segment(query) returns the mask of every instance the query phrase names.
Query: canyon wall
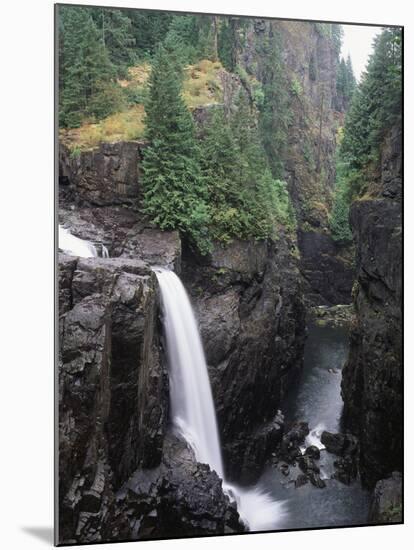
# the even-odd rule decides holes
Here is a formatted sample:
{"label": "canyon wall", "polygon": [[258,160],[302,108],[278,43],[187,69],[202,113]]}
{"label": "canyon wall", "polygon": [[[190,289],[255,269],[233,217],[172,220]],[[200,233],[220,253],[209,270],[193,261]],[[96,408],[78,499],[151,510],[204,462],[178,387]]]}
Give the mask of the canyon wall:
{"label": "canyon wall", "polygon": [[385,138],[381,151],[381,176],[370,185],[367,195],[354,202],[351,208],[351,223],[356,245],[357,280],[354,291],[354,303],[356,311],[356,319],[351,331],[350,355],[343,372],[342,388],[345,422],[360,439],[361,453],[360,461],[362,480],[371,487],[380,479],[385,477],[395,470],[402,471],[403,413],[402,326],[402,142],[401,128],[393,128]]}
{"label": "canyon wall", "polygon": [[329,224],[329,215],[332,203],[335,174],[336,135],[339,127],[343,124],[344,112],[336,110],[341,101],[336,88],[338,50],[327,26],[294,21],[271,21],[257,19],[249,24],[244,42],[237,51],[237,62],[261,83],[266,83],[268,68],[268,60],[264,52],[267,45],[279,37],[281,50],[281,60],[287,88],[290,113],[285,146],[282,156],[284,167],[284,174],[294,206],[298,223],[298,243],[300,254],[300,270],[304,279],[305,300],[311,305],[350,303],[352,286],[354,278],[353,249],[349,246],[341,246],[332,239]]}

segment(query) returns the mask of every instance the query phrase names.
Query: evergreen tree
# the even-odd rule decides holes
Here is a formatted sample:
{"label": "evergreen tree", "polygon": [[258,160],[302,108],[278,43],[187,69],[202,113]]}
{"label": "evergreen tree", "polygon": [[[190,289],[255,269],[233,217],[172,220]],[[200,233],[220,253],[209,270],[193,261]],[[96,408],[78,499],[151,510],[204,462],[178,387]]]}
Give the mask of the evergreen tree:
{"label": "evergreen tree", "polygon": [[234,237],[247,238],[252,223],[244,180],[247,163],[243,157],[234,137],[231,127],[222,110],[215,111],[210,122],[207,127],[202,146],[202,169],[208,191],[209,202],[211,213],[211,232],[213,239],[228,242]]}
{"label": "evergreen tree", "polygon": [[156,11],[144,11],[131,9],[128,13],[132,26],[132,36],[135,41],[135,49],[136,53],[139,58],[148,58],[154,54],[158,46],[165,38],[167,34],[174,16],[168,13]]}
{"label": "evergreen tree", "polygon": [[374,164],[378,163],[379,146],[388,128],[401,122],[401,91],[402,79],[401,44],[401,33],[399,29],[386,29],[376,37],[374,44],[374,51],[368,63],[367,70],[353,96],[351,107],[347,115],[341,147],[342,160],[347,163],[347,177],[353,194],[357,194],[361,189],[362,171],[368,164]]}
{"label": "evergreen tree", "polygon": [[294,218],[286,186],[283,182],[274,179],[269,168],[267,158],[262,145],[254,115],[246,94],[242,92],[237,103],[237,109],[229,119],[221,109],[216,111],[207,129],[203,144],[202,168],[209,194],[209,203],[211,207],[211,234],[215,239],[227,242],[234,238],[254,238],[259,239],[276,238],[278,226],[283,225],[289,230],[294,228]]}
{"label": "evergreen tree", "polygon": [[91,13],[101,36],[102,43],[108,51],[108,55],[117,72],[118,76],[122,77],[125,76],[127,67],[133,64],[136,60],[136,55],[134,51],[135,41],[133,34],[133,29],[132,22],[129,16],[129,12],[101,7],[99,8],[91,8]]}
{"label": "evergreen tree", "polygon": [[77,127],[85,117],[103,118],[121,107],[122,99],[121,91],[115,80],[115,71],[89,9],[76,6],[60,6],[59,11],[60,16],[59,65],[60,78],[59,103],[59,118],[61,126]]}
{"label": "evergreen tree", "polygon": [[210,245],[207,232],[208,214],[206,203],[206,189],[201,177],[199,157],[199,148],[196,141],[193,119],[186,107],[181,96],[182,75],[177,74],[177,67],[171,60],[166,49],[160,45],[155,56],[149,83],[149,97],[146,107],[146,137],[150,143],[144,152],[143,168],[144,174],[144,210],[154,224],[163,229],[177,229],[204,253],[208,251]]}

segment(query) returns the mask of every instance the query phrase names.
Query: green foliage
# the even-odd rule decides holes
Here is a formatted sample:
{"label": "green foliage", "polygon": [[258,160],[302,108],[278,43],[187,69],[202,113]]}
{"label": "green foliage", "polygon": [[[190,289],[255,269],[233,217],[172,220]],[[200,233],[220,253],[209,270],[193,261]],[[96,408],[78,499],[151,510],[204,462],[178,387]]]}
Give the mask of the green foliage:
{"label": "green foliage", "polygon": [[291,82],[291,93],[298,98],[302,96],[303,92],[303,90],[302,86],[297,78],[294,77]]}
{"label": "green foliage", "polygon": [[59,6],[59,119],[62,126],[74,127],[79,126],[83,119],[90,117],[101,119],[118,110],[122,107],[122,93],[115,80],[116,72],[109,58],[108,52],[103,43],[90,9],[76,6]]}
{"label": "green foliage", "polygon": [[368,165],[378,166],[379,158],[379,147],[387,131],[394,125],[401,123],[402,60],[401,55],[401,33],[399,29],[385,29],[375,40],[375,49],[369,61],[367,69],[358,88],[354,92],[350,109],[346,118],[343,139],[341,146],[341,159],[346,163],[348,184],[352,197],[360,194],[363,190],[361,183],[364,179],[364,171]]}
{"label": "green foliage", "polygon": [[236,66],[235,46],[236,38],[236,19],[231,17],[226,17],[222,20],[218,37],[218,52],[220,61],[225,68],[230,71],[234,71]]}
{"label": "green foliage", "polygon": [[337,95],[342,99],[345,110],[347,110],[349,106],[351,99],[356,87],[356,81],[353,70],[350,56],[349,55],[346,61],[342,57],[338,65],[337,71],[336,86]]}
{"label": "green foliage", "polygon": [[213,238],[223,242],[228,242],[234,238],[254,238],[258,239],[277,238],[277,230],[282,224],[289,230],[294,228],[294,218],[285,184],[272,177],[256,125],[245,94],[242,94],[239,99],[236,113],[232,116],[231,120],[227,120],[222,110],[217,110],[208,126],[203,145],[202,169],[206,180],[211,211],[210,230]]}
{"label": "green foliage", "polygon": [[124,77],[126,74],[127,67],[134,63],[137,59],[135,52],[135,46],[136,40],[134,36],[134,31],[131,19],[128,17],[127,12],[115,9],[107,9],[103,7],[90,8],[90,12],[95,22],[100,34],[102,43],[106,49],[110,60],[115,68],[119,77]]}
{"label": "green foliage", "polygon": [[203,253],[209,252],[210,244],[207,232],[208,211],[206,203],[206,189],[201,175],[199,157],[199,148],[195,138],[195,131],[192,117],[187,109],[181,96],[182,75],[177,72],[177,65],[173,63],[166,48],[160,46],[155,56],[149,83],[149,97],[146,107],[146,136],[150,145],[145,149],[143,162],[144,180],[144,211],[153,223],[162,229],[177,229],[183,234]]}
{"label": "green foliage", "polygon": [[127,13],[132,25],[132,35],[135,41],[135,50],[138,56],[142,59],[146,59],[154,54],[158,45],[165,39],[174,16],[166,12],[150,11],[144,11],[131,9],[122,13]]}

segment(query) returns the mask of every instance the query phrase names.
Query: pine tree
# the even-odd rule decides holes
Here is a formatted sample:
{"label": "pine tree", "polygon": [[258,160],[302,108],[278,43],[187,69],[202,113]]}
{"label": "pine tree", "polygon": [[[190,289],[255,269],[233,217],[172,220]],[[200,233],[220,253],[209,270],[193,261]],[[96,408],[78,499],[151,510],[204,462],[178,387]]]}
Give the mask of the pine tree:
{"label": "pine tree", "polygon": [[124,77],[128,66],[132,65],[136,60],[136,55],[134,51],[135,41],[133,34],[132,22],[129,16],[130,12],[101,7],[99,8],[91,8],[91,13],[101,36],[102,42],[108,52],[109,58],[116,70],[118,76]]}
{"label": "pine tree", "polygon": [[167,51],[163,46],[159,46],[153,64],[149,85],[149,97],[146,107],[146,137],[149,143],[144,152],[143,168],[144,174],[144,210],[154,224],[164,230],[177,229],[204,253],[208,251],[210,245],[207,232],[208,214],[206,203],[206,189],[201,176],[199,158],[199,148],[196,141],[193,119],[186,107],[181,96],[182,75],[177,74],[177,66],[172,63]]}
{"label": "pine tree", "polygon": [[154,54],[159,44],[165,39],[174,16],[166,12],[152,11],[144,11],[131,9],[128,13],[132,26],[132,36],[135,41],[135,50],[138,57],[147,59]]}
{"label": "pine tree", "polygon": [[248,212],[245,188],[243,184],[243,176],[246,168],[246,164],[234,137],[231,127],[222,110],[215,111],[210,122],[207,126],[202,146],[202,169],[207,187],[211,214],[211,234],[214,239],[221,241],[228,242],[234,237],[247,238],[251,220]]}
{"label": "pine tree", "polygon": [[343,140],[341,146],[342,159],[347,163],[349,175],[354,183],[355,191],[357,193],[361,176],[360,172],[368,163],[377,161],[379,146],[387,129],[401,121],[401,87],[402,83],[401,48],[401,34],[399,29],[385,29],[375,40],[373,53],[369,61],[367,70],[353,96],[352,104],[346,119]]}
{"label": "pine tree", "polygon": [[60,16],[59,66],[60,78],[59,109],[60,125],[70,127],[79,126],[83,119],[87,117],[102,118],[119,109],[122,103],[122,97],[120,89],[115,80],[115,71],[89,9],[76,6],[61,6],[59,10]]}

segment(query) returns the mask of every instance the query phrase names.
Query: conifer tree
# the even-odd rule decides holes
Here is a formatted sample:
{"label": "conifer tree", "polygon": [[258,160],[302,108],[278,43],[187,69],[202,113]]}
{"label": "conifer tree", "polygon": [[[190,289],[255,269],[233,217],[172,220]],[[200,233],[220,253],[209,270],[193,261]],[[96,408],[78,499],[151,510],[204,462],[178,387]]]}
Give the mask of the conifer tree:
{"label": "conifer tree", "polygon": [[125,76],[127,67],[136,61],[136,56],[134,51],[135,41],[133,34],[132,22],[129,16],[129,12],[101,7],[91,8],[91,13],[101,36],[101,40],[108,52],[109,58],[116,70],[117,74],[121,77]]}
{"label": "conifer tree", "polygon": [[202,146],[202,169],[207,187],[211,214],[211,234],[214,239],[227,242],[235,237],[246,238],[251,221],[248,211],[248,206],[243,179],[246,163],[234,138],[232,129],[222,110],[217,109],[207,127]]}
{"label": "conifer tree", "polygon": [[60,14],[60,45],[59,52],[60,90],[59,99],[60,103],[59,116],[61,125],[71,127],[78,126],[85,117],[91,117],[102,118],[118,109],[122,102],[121,92],[115,80],[115,71],[89,9],[76,6],[61,6],[59,10]]}
{"label": "conifer tree", "polygon": [[206,203],[206,190],[200,173],[199,147],[196,141],[193,119],[181,96],[182,75],[177,74],[177,67],[171,60],[166,49],[161,45],[156,52],[149,83],[149,97],[146,107],[146,137],[149,143],[144,152],[143,168],[144,172],[144,210],[154,224],[162,229],[177,229],[204,254],[209,248],[209,240],[207,232],[208,214]]}

